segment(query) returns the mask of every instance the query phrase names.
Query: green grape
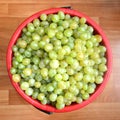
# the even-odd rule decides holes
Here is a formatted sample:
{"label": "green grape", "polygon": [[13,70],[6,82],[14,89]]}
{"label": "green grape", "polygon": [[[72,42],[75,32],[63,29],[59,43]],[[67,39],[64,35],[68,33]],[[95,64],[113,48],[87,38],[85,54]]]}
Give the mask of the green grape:
{"label": "green grape", "polygon": [[36,65],[38,65],[40,61],[39,57],[36,56],[32,58],[32,62]]}
{"label": "green grape", "polygon": [[22,62],[23,58],[23,56],[22,55],[18,55],[16,58],[16,59],[18,62]]}
{"label": "green grape", "polygon": [[32,31],[33,33],[35,29],[33,24],[32,23],[28,23],[27,26],[28,31],[32,33]]}
{"label": "green grape", "polygon": [[72,93],[78,88],[74,85],[76,84],[72,84],[69,88],[69,91]]}
{"label": "green grape", "polygon": [[87,32],[83,32],[82,34],[81,32],[80,38],[83,40],[87,40],[88,39],[88,35]]}
{"label": "green grape", "polygon": [[100,51],[102,52],[106,52],[106,48],[105,47],[101,45],[102,46],[99,46]]}
{"label": "green grape", "polygon": [[40,88],[41,84],[40,82],[35,82],[34,84],[35,88]]}
{"label": "green grape", "polygon": [[86,100],[90,97],[88,93],[86,93],[82,95],[82,97],[85,101]]}
{"label": "green grape", "polygon": [[62,79],[62,75],[60,74],[56,74],[55,77],[56,82],[57,81],[61,81]]}
{"label": "green grape", "polygon": [[62,89],[66,89],[66,85],[64,81],[59,81],[58,84],[58,88]]}
{"label": "green grape", "polygon": [[58,68],[59,66],[59,61],[57,60],[51,60],[50,63],[50,67],[54,69]]}
{"label": "green grape", "polygon": [[71,85],[75,85],[76,83],[75,79],[73,78],[75,77],[71,77],[70,76],[69,81]]}
{"label": "green grape", "polygon": [[50,51],[49,54],[50,59],[56,59],[57,57],[57,53],[54,51]]}
{"label": "green grape", "polygon": [[65,83],[66,88],[67,90],[70,86],[70,82],[68,81],[66,82]]}
{"label": "green grape", "polygon": [[83,60],[84,59],[84,55],[83,52],[78,52],[76,57],[78,61],[79,60]]}
{"label": "green grape", "polygon": [[37,99],[38,93],[39,92],[33,92],[32,97],[33,99]]}
{"label": "green grape", "polygon": [[50,101],[54,102],[55,100],[56,102],[57,97],[58,96],[54,93],[52,93],[52,95],[51,93],[49,97]]}
{"label": "green grape", "polygon": [[71,51],[70,47],[66,45],[62,47],[64,48],[63,49],[66,51],[66,55],[69,55]]}
{"label": "green grape", "polygon": [[45,43],[49,43],[50,41],[50,40],[49,36],[45,35],[46,36],[43,36],[41,40],[45,42]]}
{"label": "green grape", "polygon": [[52,92],[54,89],[55,88],[51,85],[53,84],[48,84],[46,87],[47,91]]}
{"label": "green grape", "polygon": [[[76,96],[79,94],[79,89],[76,88],[72,93]],[[74,99],[74,101],[75,101],[75,100]]]}
{"label": "green grape", "polygon": [[69,27],[69,22],[67,21],[63,21],[62,24],[63,28],[65,29]]}
{"label": "green grape", "polygon": [[88,66],[89,67],[84,67],[84,72],[87,74],[93,74],[94,71],[93,68],[92,68]]}
{"label": "green grape", "polygon": [[33,41],[30,43],[30,47],[34,50],[38,50],[39,48],[38,42],[37,41]]}
{"label": "green grape", "polygon": [[89,74],[85,74],[83,77],[83,81],[87,83],[91,81],[91,76]]}
{"label": "green grape", "polygon": [[40,22],[39,19],[34,19],[33,21],[33,25],[36,27],[40,26]]}
{"label": "green grape", "polygon": [[66,62],[69,64],[73,64],[74,60],[72,57],[68,56],[67,58],[66,56]]}
{"label": "green grape", "polygon": [[88,48],[92,48],[93,47],[93,43],[91,41],[87,41],[86,45]]}
{"label": "green grape", "polygon": [[30,59],[26,58],[25,57],[22,61],[22,64],[25,65],[29,65],[30,63]]}
{"label": "green grape", "polygon": [[70,29],[66,29],[64,32],[64,35],[67,37],[71,37],[73,33],[74,32]]}
{"label": "green grape", "polygon": [[101,76],[97,76],[95,80],[95,81],[97,84],[101,84],[103,81],[103,77]]}
{"label": "green grape", "polygon": [[39,47],[43,49],[46,43],[46,42],[42,40],[42,42],[41,40],[38,44]]}
{"label": "green grape", "polygon": [[57,72],[60,74],[64,74],[66,71],[66,69],[61,67],[59,67],[58,69],[57,67]]}
{"label": "green grape", "polygon": [[42,101],[41,99],[41,103],[44,105],[46,105],[48,101],[47,100],[45,97]]}
{"label": "green grape", "polygon": [[19,51],[21,54],[24,53],[25,49],[24,48],[20,48]]}
{"label": "green grape", "polygon": [[69,75],[73,75],[74,74],[74,70],[70,67],[67,67],[66,70],[68,74]]}
{"label": "green grape", "polygon": [[66,14],[65,17],[66,20],[70,19],[72,17],[68,14]]}
{"label": "green grape", "polygon": [[50,69],[48,73],[49,75],[49,77],[54,77],[55,76],[57,72],[56,73],[56,69]]}
{"label": "green grape", "polygon": [[36,33],[40,35],[40,36],[44,35],[45,32],[43,27],[37,27],[36,29]]}
{"label": "green grape", "polygon": [[44,93],[42,93],[38,94],[38,98],[37,96],[38,100],[42,101],[45,97]]}
{"label": "green grape", "polygon": [[57,103],[64,103],[64,97],[60,95],[57,97]]}
{"label": "green grape", "polygon": [[101,63],[99,66],[99,70],[102,72],[108,71],[107,70],[107,68],[105,64]]}
{"label": "green grape", "polygon": [[30,79],[29,82],[29,86],[34,86],[35,80],[36,79]]}
{"label": "green grape", "polygon": [[27,90],[29,87],[29,83],[27,82],[22,82],[22,85],[21,83],[20,87],[22,90]]}
{"label": "green grape", "polygon": [[24,53],[25,57],[29,57],[30,59],[31,55],[31,51],[30,53],[27,49]]}
{"label": "green grape", "polygon": [[52,17],[52,21],[56,23],[57,22],[59,22],[59,18],[60,19],[58,15],[53,15]]}
{"label": "green grape", "polygon": [[64,30],[63,26],[59,26],[57,27],[58,31],[59,31],[63,32]]}
{"label": "green grape", "polygon": [[76,73],[74,77],[75,80],[77,81],[81,81],[83,78],[83,73],[81,72],[77,73]]}
{"label": "green grape", "polygon": [[44,21],[47,19],[47,15],[45,14],[41,14],[40,18],[43,22]]}
{"label": "green grape", "polygon": [[19,74],[13,74],[12,76],[12,80],[15,82],[20,82],[21,78]]}
{"label": "green grape", "polygon": [[81,25],[82,24],[85,24],[86,22],[86,18],[82,17],[80,20]]}
{"label": "green grape", "polygon": [[18,48],[15,44],[12,48],[13,53],[14,52],[18,51]]}
{"label": "green grape", "polygon": [[28,68],[26,68],[23,70],[23,74],[26,76],[30,76],[32,73],[32,69]]}
{"label": "green grape", "polygon": [[77,86],[78,89],[82,89],[83,87],[83,82],[77,82],[76,86]]}
{"label": "green grape", "polygon": [[39,63],[39,67],[41,68],[45,68],[45,65],[43,60],[42,59]]}
{"label": "green grape", "polygon": [[15,74],[17,72],[16,68],[12,67],[10,70],[11,75],[12,74]]}
{"label": "green grape", "polygon": [[55,23],[51,23],[50,26],[51,29],[55,29],[57,26],[57,24]]}
{"label": "green grape", "polygon": [[87,93],[91,94],[94,93],[95,89],[91,86],[89,86],[87,90]]}
{"label": "green grape", "polygon": [[55,36],[55,31],[53,29],[49,29],[48,33],[48,37],[51,38]]}
{"label": "green grape", "polygon": [[72,65],[71,63],[71,68],[75,70],[77,70],[80,66],[78,60],[74,59],[74,61]]}
{"label": "green grape", "polygon": [[47,77],[48,75],[48,69],[46,68],[42,68],[40,72],[42,73],[40,74],[44,77]]}
{"label": "green grape", "polygon": [[68,39],[67,37],[63,37],[61,40],[62,45],[63,44],[67,44],[69,40]]}
{"label": "green grape", "polygon": [[65,104],[63,103],[57,103],[56,106],[57,109],[63,109],[65,106]]}
{"label": "green grape", "polygon": [[64,68],[68,66],[67,62],[64,60],[63,59],[60,63],[60,66]]}
{"label": "green grape", "polygon": [[40,37],[38,34],[34,33],[32,36],[32,39],[35,41],[40,41],[41,38]]}
{"label": "green grape", "polygon": [[24,27],[22,30],[23,33],[26,33],[27,32],[27,28]]}
{"label": "green grape", "polygon": [[78,25],[77,22],[73,21],[70,25],[70,28],[73,29],[77,29]]}
{"label": "green grape", "polygon": [[63,37],[63,33],[61,32],[57,32],[56,35],[57,40],[58,39],[62,39]]}
{"label": "green grape", "polygon": [[46,44],[44,48],[46,52],[48,52],[52,50],[53,49],[53,45],[49,43],[47,44]]}
{"label": "green grape", "polygon": [[62,89],[58,88],[55,88],[54,91],[55,94],[61,94],[62,93]]}
{"label": "green grape", "polygon": [[77,56],[77,53],[73,50],[72,49],[70,56],[74,58]]}
{"label": "green grape", "polygon": [[77,97],[76,102],[78,103],[82,103],[83,99],[81,97]]}
{"label": "green grape", "polygon": [[64,12],[60,11],[58,13],[60,19],[64,19],[65,17],[65,16]]}
{"label": "green grape", "polygon": [[[93,33],[94,30],[92,26],[88,26],[87,29],[90,33]],[[99,39],[99,38],[98,37],[98,39]]]}
{"label": "green grape", "polygon": [[26,66],[20,63],[18,66],[19,69],[24,69],[25,67]]}
{"label": "green grape", "polygon": [[33,89],[31,88],[27,88],[25,91],[25,93],[29,96],[31,96],[33,93]]}
{"label": "green grape", "polygon": [[71,100],[73,98],[73,94],[69,92],[66,92],[65,94],[65,98],[69,100]]}
{"label": "green grape", "polygon": [[69,75],[65,73],[63,75],[62,73],[62,78],[65,82],[66,81],[69,79]]}

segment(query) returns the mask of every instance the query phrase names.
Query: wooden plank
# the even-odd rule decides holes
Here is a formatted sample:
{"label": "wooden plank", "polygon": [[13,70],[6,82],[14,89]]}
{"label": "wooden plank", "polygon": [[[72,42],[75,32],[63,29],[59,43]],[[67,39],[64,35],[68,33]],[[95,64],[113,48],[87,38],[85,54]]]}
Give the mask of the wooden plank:
{"label": "wooden plank", "polygon": [[29,103],[27,102],[19,95],[15,89],[11,90],[9,90],[9,104],[12,105],[27,105]]}
{"label": "wooden plank", "polygon": [[[93,1],[89,0],[84,1],[82,0],[73,0],[75,1],[69,0],[59,0],[61,1],[57,0],[51,0],[51,2],[51,3],[67,3],[65,2],[70,3],[90,3],[94,4],[99,3],[100,4],[101,3],[108,4],[109,3],[108,0],[91,0]],[[41,3],[46,3],[50,2],[49,0],[0,0],[0,3],[38,3],[43,4]],[[119,4],[120,2],[119,0],[117,0],[111,1],[113,0],[111,0],[110,3],[116,4],[114,3]]]}
{"label": "wooden plank", "polygon": [[[119,109],[120,111],[120,104],[118,103],[102,103],[96,104],[98,103],[95,103],[91,104],[87,106],[86,107],[76,111],[70,113],[54,114],[51,116],[50,115],[50,120],[55,120],[57,118],[59,120],[66,120],[70,119],[71,120],[76,120],[74,119],[78,120],[80,119],[83,120],[91,120],[95,119],[100,120],[105,120],[107,118],[109,120],[119,120],[120,116],[118,114],[120,113]],[[117,110],[115,106],[117,106],[118,109]],[[74,115],[75,113],[75,117]],[[63,116],[65,117],[62,117]]]}
{"label": "wooden plank", "polygon": [[[0,75],[0,90],[7,90],[14,89],[11,83],[10,84],[10,80],[8,76],[9,75]],[[5,72],[7,73],[6,70]]]}
{"label": "wooden plank", "polygon": [[0,4],[0,16],[2,16],[3,14],[3,16],[8,14],[8,4]]}
{"label": "wooden plank", "polygon": [[21,120],[21,119],[25,120],[23,119],[28,120],[34,120],[32,119],[37,120],[44,120],[42,119],[47,120],[46,118],[50,117],[49,116],[42,112],[41,112],[32,106],[30,105],[3,105],[5,106],[0,106],[0,118],[3,120],[9,120],[7,119],[12,118],[12,120]]}
{"label": "wooden plank", "polygon": [[110,18],[114,17],[118,17],[119,19],[120,11],[119,5],[120,7],[120,5],[116,3],[117,4],[112,4],[108,2],[105,4],[106,3],[101,4],[97,4],[87,3],[89,4],[83,3],[77,3],[79,4],[73,3],[71,4],[73,8],[74,9],[75,9],[88,15],[89,16],[93,16],[97,17],[95,16]]}
{"label": "wooden plank", "polygon": [[0,106],[3,105],[5,105],[9,103],[9,91],[7,90],[0,90]]}
{"label": "wooden plank", "polygon": [[[53,4],[55,3],[52,4],[47,3],[43,4],[33,4],[35,5],[31,4],[10,4],[8,5],[9,13],[8,11],[9,16],[13,16],[17,17],[15,16],[20,17],[27,17],[39,11],[50,8],[53,8],[65,6],[70,6],[70,4],[66,3],[62,4],[64,3]],[[17,12],[14,12],[15,11]]]}
{"label": "wooden plank", "polygon": [[[100,25],[103,29],[108,30],[118,31],[116,30],[120,31],[120,18],[116,17],[112,17],[110,21],[109,19],[111,18],[104,17],[100,17]],[[119,13],[120,15],[120,12]]]}
{"label": "wooden plank", "polygon": [[25,21],[25,17],[18,18],[14,17],[0,17],[0,48],[2,51],[0,52],[6,52],[6,49],[4,49],[8,47],[7,46],[14,32],[17,28],[23,21],[24,19]]}
{"label": "wooden plank", "polygon": [[[97,4],[87,3],[89,4],[82,3],[78,3],[76,6],[76,3],[71,3],[67,2],[66,4],[66,1],[63,5],[63,3],[56,3],[48,4],[50,3],[34,4],[34,5],[30,3],[28,4],[9,4],[8,6],[9,14],[8,12],[9,16],[19,16],[17,17],[24,16],[30,16],[31,14],[32,12],[32,14],[41,10],[47,9],[48,8],[52,8],[66,6],[72,6],[72,8],[78,10],[87,14],[90,16],[101,16],[101,17],[103,16],[108,17],[108,16],[111,17],[114,15],[115,16],[119,16],[119,8],[118,4],[114,4],[112,5],[108,3],[109,4]],[[106,11],[103,10],[107,7]],[[114,10],[114,12],[111,8],[111,6]],[[100,12],[95,12],[98,11],[99,8]],[[89,11],[88,9],[89,7]],[[107,12],[107,16],[106,15]],[[112,16],[111,15],[112,12]],[[15,11],[17,12],[14,12]],[[26,12],[23,12],[24,11]]]}
{"label": "wooden plank", "polygon": [[82,119],[80,120],[92,120],[96,118],[98,119],[96,120],[104,120],[106,117],[109,120],[119,120],[120,116],[119,117],[120,109],[120,103],[98,103],[100,104],[94,103],[95,104],[91,104],[86,107],[79,110],[73,112],[53,114],[49,116],[44,113],[39,111],[33,107],[29,105],[8,105],[0,106],[0,115],[2,120],[9,120],[7,119],[12,118],[12,120],[19,120],[23,119],[28,120],[49,120],[56,120],[57,117],[57,120],[76,120]]}
{"label": "wooden plank", "polygon": [[[64,120],[114,120],[120,120],[120,93],[119,95],[120,87],[120,79],[119,81],[120,75],[119,71],[120,69],[120,28],[120,0],[65,0],[0,0],[0,120],[19,120],[23,119],[28,120]],[[112,73],[107,85],[101,95],[99,95],[95,101],[84,108],[76,111],[66,113],[56,114],[50,115],[50,116],[38,110],[24,100],[15,90],[11,83],[7,73],[6,66],[6,54],[7,46],[13,33],[17,27],[24,19],[38,11],[49,8],[54,7],[62,7],[64,6],[72,6],[72,8],[84,13],[91,17],[92,19],[98,23],[103,30],[107,36],[111,45],[113,57],[113,64]]]}

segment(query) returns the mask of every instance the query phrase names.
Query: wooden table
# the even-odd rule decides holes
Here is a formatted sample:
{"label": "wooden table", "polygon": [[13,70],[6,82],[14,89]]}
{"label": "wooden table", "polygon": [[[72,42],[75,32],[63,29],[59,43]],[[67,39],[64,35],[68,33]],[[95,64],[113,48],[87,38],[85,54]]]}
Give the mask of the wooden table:
{"label": "wooden table", "polygon": [[[0,120],[120,120],[120,64],[120,51],[119,53],[120,47],[120,0],[53,0],[16,0],[0,0]],[[110,42],[113,54],[113,70],[109,81],[104,91],[95,101],[84,108],[73,112],[68,113],[56,114],[48,115],[36,109],[21,98],[12,86],[8,77],[6,69],[6,51],[8,43],[10,39],[10,38],[17,27],[24,19],[36,12],[47,8],[60,7],[62,6],[72,6],[72,8],[82,12],[85,13],[91,17],[99,24],[106,34]]]}

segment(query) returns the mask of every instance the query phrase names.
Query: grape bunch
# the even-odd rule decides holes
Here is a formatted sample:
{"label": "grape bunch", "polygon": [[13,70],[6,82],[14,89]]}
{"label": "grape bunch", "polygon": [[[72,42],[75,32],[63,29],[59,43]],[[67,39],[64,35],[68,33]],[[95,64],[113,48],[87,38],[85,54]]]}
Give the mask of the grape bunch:
{"label": "grape bunch", "polygon": [[57,108],[58,109],[62,109],[66,106],[73,104],[71,103],[76,103],[80,104],[83,101],[89,99],[90,95],[94,93],[97,85],[102,83],[104,74],[107,70],[106,62],[107,62],[105,55],[106,51],[106,47],[102,43],[102,38],[99,34],[95,34],[93,27],[87,24],[85,17],[80,18],[76,16],[71,16],[61,11],[57,12],[59,13],[46,15],[47,14],[41,14],[39,18],[34,19],[33,21],[29,23],[22,29],[21,36],[17,39],[16,43],[12,48],[13,54],[11,72],[13,81],[19,84],[20,88],[24,91],[26,95],[30,96],[33,99],[37,99],[40,103],[44,105],[49,104]]}

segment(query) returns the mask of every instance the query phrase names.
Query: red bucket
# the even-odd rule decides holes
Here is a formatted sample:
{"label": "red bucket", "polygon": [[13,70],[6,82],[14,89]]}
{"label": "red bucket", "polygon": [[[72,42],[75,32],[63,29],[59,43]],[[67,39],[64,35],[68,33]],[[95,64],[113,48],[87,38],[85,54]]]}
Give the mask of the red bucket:
{"label": "red bucket", "polygon": [[[53,9],[49,9],[41,11],[37,13],[36,13],[28,18],[22,23],[20,24],[14,33],[10,41],[8,46],[6,59],[7,67],[8,74],[10,78],[12,84],[18,93],[28,102],[34,106],[40,109],[51,112],[57,112],[61,113],[62,112],[68,112],[79,109],[85,106],[93,101],[103,90],[109,79],[112,67],[112,55],[110,45],[108,40],[106,36],[103,32],[101,28],[90,18],[86,15],[77,11],[69,9],[61,8],[51,8]],[[38,101],[33,99],[25,94],[24,91],[21,90],[19,84],[14,82],[12,79],[12,74],[11,76],[10,70],[12,63],[12,47],[16,42],[16,41],[21,34],[21,30],[30,22],[31,22],[36,18],[37,18],[42,14],[52,14],[59,12],[57,11],[62,11],[66,14],[70,14],[72,16],[85,17],[87,20],[87,24],[91,25],[94,28],[95,32],[101,35],[103,40],[102,43],[106,48],[107,50],[106,54],[107,62],[107,67],[108,69],[104,75],[104,79],[103,83],[97,86],[96,91],[92,94],[88,100],[86,100],[79,104],[75,103],[69,106],[65,106],[65,107],[66,108],[59,110],[54,107],[50,105],[43,105]]]}

